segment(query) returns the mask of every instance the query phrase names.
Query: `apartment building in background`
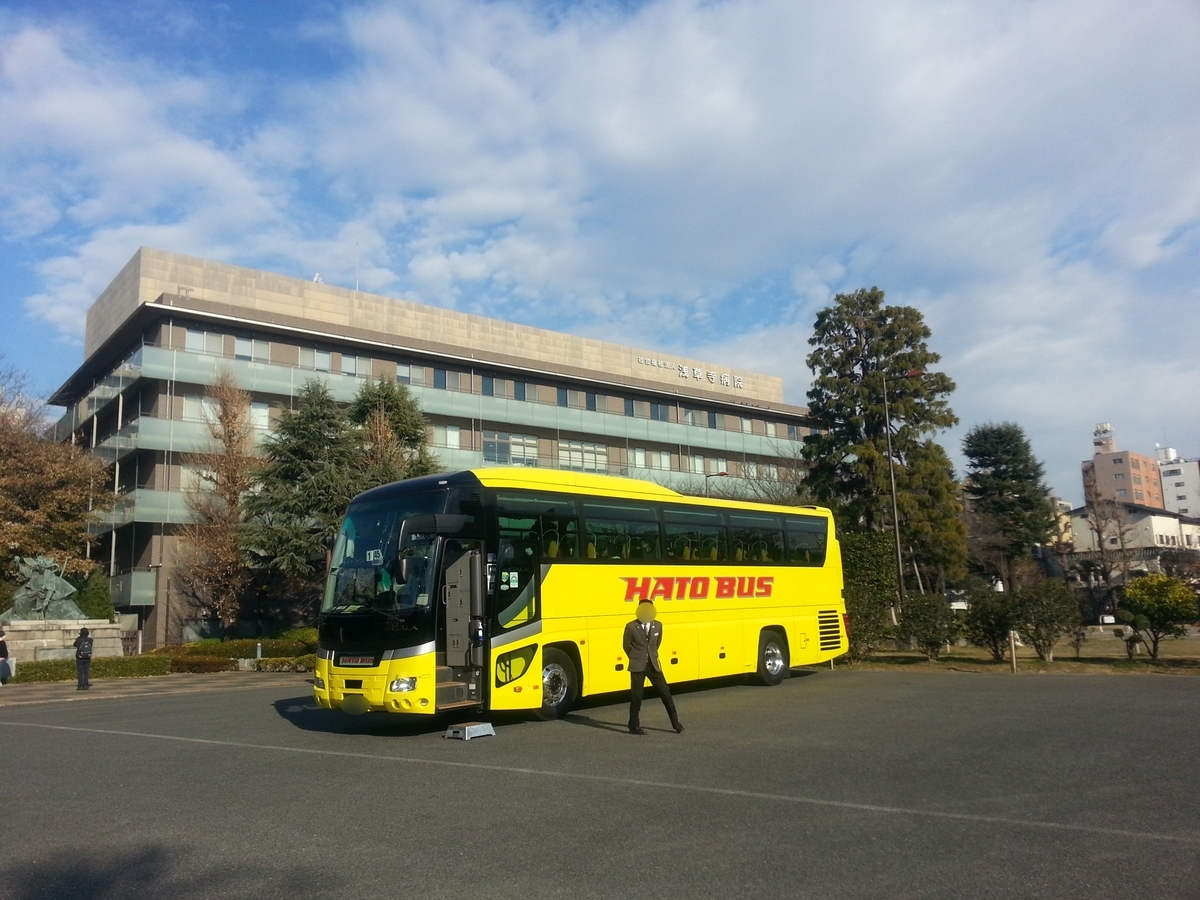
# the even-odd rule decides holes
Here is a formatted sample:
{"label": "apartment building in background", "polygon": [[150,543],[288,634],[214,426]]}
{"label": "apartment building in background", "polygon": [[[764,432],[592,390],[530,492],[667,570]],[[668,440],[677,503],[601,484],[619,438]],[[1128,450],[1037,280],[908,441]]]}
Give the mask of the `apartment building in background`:
{"label": "apartment building in background", "polygon": [[580,337],[159,250],[141,248],[88,310],[83,363],[50,399],[67,410],[54,429],[57,439],[86,446],[112,464],[115,505],[91,549],[109,566],[114,604],[124,614],[136,613],[146,647],[182,638],[191,626],[171,605],[177,531],[188,515],[184,491],[197,481],[186,455],[209,449],[207,389],[224,370],[252,395],[252,420],[261,437],[267,435],[299,389],[311,378],[324,382],[338,401],[350,402],[366,378],[396,379],[413,393],[430,422],[431,447],[445,470],[497,465],[534,466],[627,475],[700,491],[716,475],[722,486],[773,479],[797,463],[801,439],[810,431],[805,408],[784,403],[781,378],[633,346]]}
{"label": "apartment building in background", "polygon": [[1094,457],[1081,463],[1085,502],[1093,498],[1111,500],[1157,509],[1165,509],[1163,489],[1158,461],[1146,455],[1130,451],[1119,451],[1112,426],[1108,423],[1098,423],[1093,434]]}
{"label": "apartment building in background", "polygon": [[1174,448],[1157,448],[1156,453],[1165,506],[1167,510],[1187,516],[1200,517],[1200,459],[1182,459]]}

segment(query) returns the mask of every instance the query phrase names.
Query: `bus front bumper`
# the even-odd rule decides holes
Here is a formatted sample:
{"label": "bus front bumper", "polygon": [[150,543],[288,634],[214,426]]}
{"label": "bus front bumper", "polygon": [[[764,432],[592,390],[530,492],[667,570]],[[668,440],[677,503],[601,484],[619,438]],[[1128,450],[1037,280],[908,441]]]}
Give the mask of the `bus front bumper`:
{"label": "bus front bumper", "polygon": [[436,672],[434,654],[386,661],[375,667],[335,667],[329,659],[319,658],[314,672],[313,693],[315,702],[325,709],[341,709],[350,714],[373,712],[431,715],[436,711]]}

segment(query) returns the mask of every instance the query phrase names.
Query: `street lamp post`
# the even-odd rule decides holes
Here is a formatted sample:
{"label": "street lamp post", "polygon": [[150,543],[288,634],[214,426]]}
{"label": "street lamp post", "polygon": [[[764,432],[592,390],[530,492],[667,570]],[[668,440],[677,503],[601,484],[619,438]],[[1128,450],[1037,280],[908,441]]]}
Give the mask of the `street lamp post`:
{"label": "street lamp post", "polygon": [[[902,550],[899,522],[893,451],[891,436],[890,410],[887,389],[887,376],[880,370],[883,387],[883,395],[885,418],[885,430],[893,523],[899,604],[902,611],[906,603],[906,593],[904,581]],[[919,377],[925,373],[921,370],[910,370],[902,377],[907,378]],[[892,608],[892,623],[897,625],[895,607]]]}
{"label": "street lamp post", "polygon": [[705,489],[705,497],[709,498],[709,479],[716,477],[728,477],[728,473],[724,471],[704,475],[705,483],[704,481]]}

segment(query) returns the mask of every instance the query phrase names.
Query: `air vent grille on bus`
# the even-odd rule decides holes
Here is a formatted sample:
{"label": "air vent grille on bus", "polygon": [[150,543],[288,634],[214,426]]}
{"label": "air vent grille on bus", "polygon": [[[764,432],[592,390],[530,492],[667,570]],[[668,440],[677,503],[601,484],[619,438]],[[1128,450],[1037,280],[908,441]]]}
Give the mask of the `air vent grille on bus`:
{"label": "air vent grille on bus", "polygon": [[827,610],[818,612],[819,643],[822,651],[839,649],[841,645],[841,618],[837,610]]}

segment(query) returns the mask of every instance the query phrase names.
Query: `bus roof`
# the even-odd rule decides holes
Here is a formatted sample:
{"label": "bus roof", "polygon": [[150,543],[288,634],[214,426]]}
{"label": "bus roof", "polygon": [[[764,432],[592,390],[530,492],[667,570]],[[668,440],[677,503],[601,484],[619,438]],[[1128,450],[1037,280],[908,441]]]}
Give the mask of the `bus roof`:
{"label": "bus roof", "polygon": [[434,490],[477,484],[489,488],[509,488],[583,494],[603,497],[666,501],[700,506],[781,512],[794,512],[801,508],[832,517],[828,509],[812,506],[794,507],[719,498],[707,498],[685,495],[657,483],[634,478],[528,467],[490,467],[424,476],[375,488],[360,495],[355,500],[382,499],[398,493]]}

